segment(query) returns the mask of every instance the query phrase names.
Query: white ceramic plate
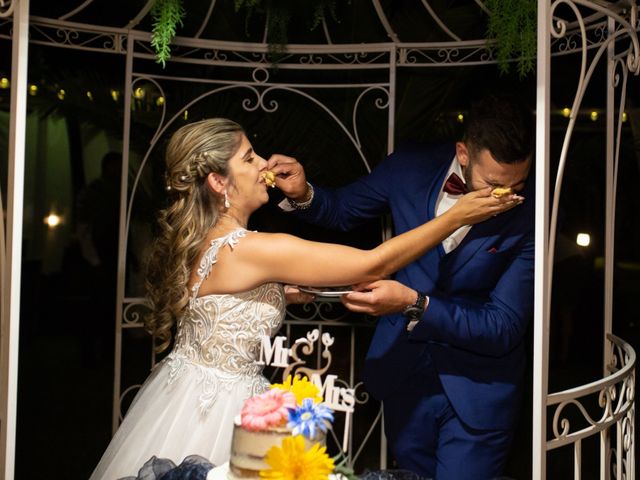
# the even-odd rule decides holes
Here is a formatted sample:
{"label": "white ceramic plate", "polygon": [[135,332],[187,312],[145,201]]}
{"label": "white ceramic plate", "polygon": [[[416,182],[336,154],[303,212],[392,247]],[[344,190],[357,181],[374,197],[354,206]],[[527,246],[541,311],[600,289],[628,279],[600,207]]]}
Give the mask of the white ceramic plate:
{"label": "white ceramic plate", "polygon": [[297,288],[302,292],[312,294],[319,297],[338,297],[353,292],[347,287],[314,287],[298,286]]}

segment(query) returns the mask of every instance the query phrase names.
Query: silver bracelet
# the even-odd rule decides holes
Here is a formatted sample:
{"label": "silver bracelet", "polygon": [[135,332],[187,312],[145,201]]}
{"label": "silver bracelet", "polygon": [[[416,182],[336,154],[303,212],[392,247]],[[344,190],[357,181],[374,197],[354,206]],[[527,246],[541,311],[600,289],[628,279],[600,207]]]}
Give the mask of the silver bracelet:
{"label": "silver bracelet", "polygon": [[309,208],[314,198],[314,189],[312,185],[308,182],[306,183],[310,191],[309,199],[303,202],[298,202],[292,199],[288,198],[287,199],[290,205],[293,209],[300,210],[305,210]]}

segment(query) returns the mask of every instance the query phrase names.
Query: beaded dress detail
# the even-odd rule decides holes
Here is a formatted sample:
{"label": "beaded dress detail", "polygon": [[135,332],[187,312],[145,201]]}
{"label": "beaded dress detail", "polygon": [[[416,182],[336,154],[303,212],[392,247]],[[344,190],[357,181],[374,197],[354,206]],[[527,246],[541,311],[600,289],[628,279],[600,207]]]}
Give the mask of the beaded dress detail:
{"label": "beaded dress detail", "polygon": [[137,470],[153,456],[170,459],[178,465],[186,455],[199,454],[218,466],[229,459],[234,417],[238,414],[245,399],[268,389],[269,383],[262,375],[262,365],[258,364],[262,335],[272,336],[278,331],[284,317],[285,301],[283,286],[277,283],[267,283],[246,292],[198,296],[200,287],[218,260],[218,252],[224,248],[234,249],[237,244],[248,232],[244,229],[237,229],[222,237],[213,240],[202,258],[197,271],[199,279],[192,289],[189,304],[184,315],[178,322],[175,342],[172,351],[152,372],[138,393],[91,479],[114,479],[137,474]]}

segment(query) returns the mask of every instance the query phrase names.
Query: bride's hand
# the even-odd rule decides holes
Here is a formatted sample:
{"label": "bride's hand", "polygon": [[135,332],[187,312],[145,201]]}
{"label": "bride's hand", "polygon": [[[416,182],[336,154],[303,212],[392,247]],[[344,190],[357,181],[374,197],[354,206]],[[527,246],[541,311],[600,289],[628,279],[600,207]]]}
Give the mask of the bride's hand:
{"label": "bride's hand", "polygon": [[525,198],[515,194],[511,194],[500,198],[496,198],[491,195],[492,187],[483,188],[469,193],[460,198],[451,209],[445,212],[451,215],[455,222],[458,222],[461,226],[475,224],[504,212],[522,203]]}

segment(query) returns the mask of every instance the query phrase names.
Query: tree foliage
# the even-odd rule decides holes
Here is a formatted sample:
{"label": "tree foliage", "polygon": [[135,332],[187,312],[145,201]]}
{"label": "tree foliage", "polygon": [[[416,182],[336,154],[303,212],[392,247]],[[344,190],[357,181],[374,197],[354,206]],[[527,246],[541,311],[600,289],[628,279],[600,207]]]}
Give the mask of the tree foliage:
{"label": "tree foliage", "polygon": [[524,77],[534,70],[534,61],[536,54],[537,13],[536,0],[486,0],[485,4],[491,13],[488,20],[488,30],[487,37],[490,42],[495,42],[496,57],[501,73],[507,73],[510,68],[511,61],[515,59],[520,77]]}

